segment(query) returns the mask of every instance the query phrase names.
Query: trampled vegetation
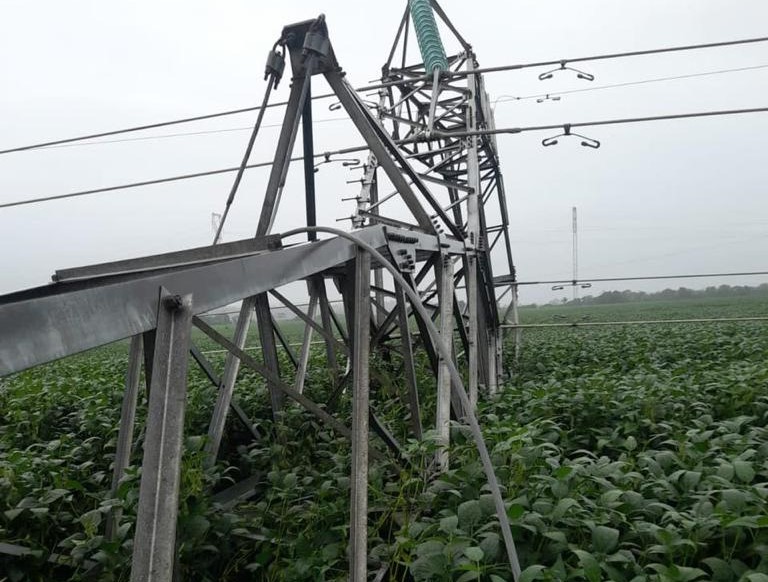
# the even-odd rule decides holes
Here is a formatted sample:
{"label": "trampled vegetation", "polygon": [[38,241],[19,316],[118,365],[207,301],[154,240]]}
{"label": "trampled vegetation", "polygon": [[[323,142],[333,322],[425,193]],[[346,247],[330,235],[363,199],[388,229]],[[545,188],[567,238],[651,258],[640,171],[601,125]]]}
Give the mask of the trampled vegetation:
{"label": "trampled vegetation", "polygon": [[[527,331],[520,369],[498,400],[481,405],[480,420],[502,484],[526,580],[644,581],[767,581],[768,573],[768,332],[764,323]],[[225,442],[222,462],[211,470],[203,469],[202,444],[215,391],[195,369],[191,374],[179,539],[181,579],[193,580],[346,580],[345,544],[348,518],[349,448],[344,439],[292,406],[277,427],[269,419],[263,382],[246,371],[238,395],[241,405],[258,424],[264,440],[250,444],[234,420]],[[117,346],[23,373],[0,384],[0,541],[30,547],[34,554],[19,558],[0,557],[0,580],[78,580],[97,562],[97,580],[127,580],[136,504],[142,434],[137,434],[136,463],[112,500],[108,495],[125,365],[125,346]],[[450,470],[437,477],[433,465],[434,441],[406,441],[407,416],[400,398],[403,393],[396,355],[375,363],[372,380],[376,411],[396,428],[410,461],[402,465],[391,459],[372,461],[370,531],[371,569],[389,562],[391,579],[425,581],[511,580],[480,464],[461,427],[455,426]],[[576,311],[572,308],[541,308],[524,313],[527,320],[602,319],[761,314],[765,301],[718,303],[597,307]],[[218,505],[209,495],[253,474],[257,476],[256,495],[235,507]],[[333,395],[317,353],[318,365],[311,368],[309,396],[324,403]],[[116,505],[124,510],[115,540],[104,538],[105,516]],[[71,563],[54,566],[46,561],[53,552]],[[424,410],[432,409],[430,389],[424,389]],[[345,415],[348,404],[342,396],[335,405]],[[422,384],[430,387],[429,373],[423,373]]]}

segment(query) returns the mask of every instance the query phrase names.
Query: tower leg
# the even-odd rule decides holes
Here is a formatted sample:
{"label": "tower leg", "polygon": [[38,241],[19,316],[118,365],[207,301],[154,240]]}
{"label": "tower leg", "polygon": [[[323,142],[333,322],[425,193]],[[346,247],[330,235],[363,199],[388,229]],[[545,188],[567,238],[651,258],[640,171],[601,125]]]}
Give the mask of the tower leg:
{"label": "tower leg", "polygon": [[353,372],[352,450],[351,488],[350,559],[350,582],[365,582],[367,578],[368,469],[369,393],[370,309],[370,281],[371,261],[369,253],[358,249],[355,262],[354,317],[352,332],[354,338],[352,366]]}
{"label": "tower leg", "polygon": [[131,573],[131,582],[170,582],[173,577],[180,480],[184,420],[186,403],[186,379],[191,327],[191,295],[184,296],[172,295],[163,289],[160,298],[147,426]]}

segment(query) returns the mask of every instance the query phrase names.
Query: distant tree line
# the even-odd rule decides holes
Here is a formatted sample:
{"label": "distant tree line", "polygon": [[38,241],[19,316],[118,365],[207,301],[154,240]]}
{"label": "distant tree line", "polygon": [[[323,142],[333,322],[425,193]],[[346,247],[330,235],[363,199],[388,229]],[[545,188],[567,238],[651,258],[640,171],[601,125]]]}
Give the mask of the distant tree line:
{"label": "distant tree line", "polygon": [[768,283],[764,283],[758,286],[732,286],[728,285],[710,286],[701,290],[695,290],[684,287],[676,289],[665,289],[661,291],[649,293],[641,291],[608,291],[596,296],[589,295],[573,300],[562,300],[563,305],[583,306],[651,301],[666,301],[700,299],[739,297],[768,297]]}

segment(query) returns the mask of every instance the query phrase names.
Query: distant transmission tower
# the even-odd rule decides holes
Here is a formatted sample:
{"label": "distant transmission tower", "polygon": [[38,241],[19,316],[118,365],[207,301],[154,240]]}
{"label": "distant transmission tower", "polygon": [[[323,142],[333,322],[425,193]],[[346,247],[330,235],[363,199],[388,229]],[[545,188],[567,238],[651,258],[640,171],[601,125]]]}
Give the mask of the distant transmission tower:
{"label": "distant transmission tower", "polygon": [[572,249],[573,255],[572,259],[573,279],[573,300],[575,301],[578,297],[578,230],[577,207],[572,207]]}

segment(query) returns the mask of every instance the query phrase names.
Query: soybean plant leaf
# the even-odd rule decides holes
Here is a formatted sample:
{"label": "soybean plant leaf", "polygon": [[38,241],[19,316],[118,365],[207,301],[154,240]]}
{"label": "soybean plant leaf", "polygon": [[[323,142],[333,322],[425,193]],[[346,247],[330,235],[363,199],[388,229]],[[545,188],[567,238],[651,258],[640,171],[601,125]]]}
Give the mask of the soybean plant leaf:
{"label": "soybean plant leaf", "polygon": [[741,460],[734,460],[732,464],[734,468],[736,476],[744,483],[751,483],[755,476],[755,472],[752,463],[747,461]]}
{"label": "soybean plant leaf", "polygon": [[734,512],[739,512],[745,505],[747,501],[747,494],[743,491],[736,489],[727,489],[722,491],[722,497],[728,507],[728,509]]}
{"label": "soybean plant leaf", "polygon": [[540,580],[544,579],[543,571],[544,571],[546,567],[542,565],[534,565],[528,567],[522,572],[518,582],[529,582],[535,580]]}
{"label": "soybean plant leaf", "polygon": [[556,470],[554,474],[557,479],[560,480],[566,479],[573,472],[573,468],[569,466],[561,466]]}
{"label": "soybean plant leaf", "polygon": [[482,549],[476,546],[471,546],[464,549],[464,555],[469,559],[474,562],[481,562],[484,556],[484,553]]}
{"label": "soybean plant leaf", "polygon": [[458,517],[455,515],[451,515],[440,520],[439,529],[443,532],[447,534],[453,534],[457,530],[458,522]]}
{"label": "soybean plant leaf", "polygon": [[726,527],[740,527],[753,528],[755,529],[760,527],[758,520],[759,518],[755,516],[743,516],[735,519],[727,523]]}
{"label": "soybean plant leaf", "polygon": [[202,515],[193,515],[183,520],[183,533],[190,538],[195,539],[202,538],[208,530],[210,526],[210,522]]}
{"label": "soybean plant leaf", "polygon": [[545,537],[559,543],[567,544],[567,540],[566,536],[564,532],[555,530],[550,532],[545,533],[544,536]]}
{"label": "soybean plant leaf", "polygon": [[691,582],[707,576],[705,572],[697,568],[678,566],[677,568],[679,573],[677,579],[683,582]]}
{"label": "soybean plant leaf", "polygon": [[479,571],[467,571],[458,578],[455,582],[468,582],[472,580],[479,580],[481,575]]}
{"label": "soybean plant leaf", "polygon": [[490,582],[508,582],[496,574],[491,574],[490,577]]}
{"label": "soybean plant leaf", "polygon": [[7,510],[3,513],[9,521],[12,521],[20,514],[26,509],[24,508],[17,508],[13,509]]}
{"label": "soybean plant leaf", "polygon": [[553,510],[551,515],[553,520],[559,520],[566,514],[568,510],[574,507],[579,507],[579,502],[572,498],[564,498],[559,500]]}
{"label": "soybean plant leaf", "polygon": [[507,511],[508,518],[511,520],[518,520],[525,512],[525,507],[520,504],[512,504]]}
{"label": "soybean plant leaf", "polygon": [[437,576],[442,576],[445,572],[448,566],[446,559],[442,554],[434,554],[421,556],[414,561],[410,566],[411,573],[416,581],[425,581]]}
{"label": "soybean plant leaf", "polygon": [[481,549],[488,560],[495,560],[499,552],[500,542],[499,535],[491,531],[479,544],[479,548]]}
{"label": "soybean plant leaf", "polygon": [[436,540],[431,540],[418,545],[416,549],[416,554],[420,557],[436,555],[442,555],[442,553],[445,545],[441,542]]}
{"label": "soybean plant leaf", "polygon": [[82,523],[86,531],[94,532],[101,522],[102,518],[101,512],[97,510],[93,510],[88,512],[81,516],[79,521]]}
{"label": "soybean plant leaf", "polygon": [[578,550],[573,550],[579,560],[580,565],[584,570],[584,574],[589,581],[590,582],[601,582],[601,572],[599,564],[593,555],[586,551],[576,549]]}
{"label": "soybean plant leaf", "polygon": [[457,513],[459,522],[462,528],[475,526],[482,518],[482,511],[478,500],[469,500],[459,505]]}
{"label": "soybean plant leaf", "polygon": [[593,548],[596,552],[606,554],[610,553],[615,549],[618,544],[620,533],[617,529],[605,526],[596,526],[592,532],[592,538]]}
{"label": "soybean plant leaf", "polygon": [[711,570],[712,574],[711,579],[715,582],[730,582],[735,579],[734,573],[729,564],[720,558],[711,557],[703,560],[703,563]]}
{"label": "soybean plant leaf", "polygon": [[761,573],[752,573],[747,575],[742,579],[746,578],[745,579],[750,582],[768,582],[768,575]]}

